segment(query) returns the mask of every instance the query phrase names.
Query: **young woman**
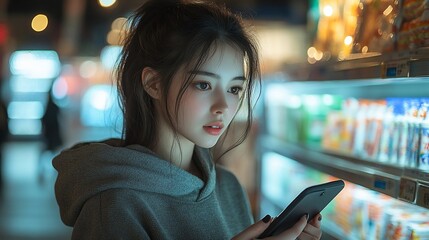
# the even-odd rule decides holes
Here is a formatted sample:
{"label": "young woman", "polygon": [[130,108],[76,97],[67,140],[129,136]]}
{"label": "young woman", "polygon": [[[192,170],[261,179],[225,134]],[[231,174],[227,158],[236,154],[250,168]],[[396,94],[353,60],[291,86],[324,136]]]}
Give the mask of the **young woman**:
{"label": "young woman", "polygon": [[[131,19],[117,73],[118,87],[124,115],[123,137],[100,142],[82,143],[64,151],[54,159],[53,163],[58,172],[55,190],[63,223],[74,227],[72,239],[253,239],[260,235],[271,221],[270,215],[254,224],[246,194],[232,173],[214,163],[210,150],[225,135],[239,108],[245,103],[248,108],[248,130],[251,123],[251,103],[254,84],[259,81],[257,49],[249,34],[245,32],[240,18],[222,7],[210,3],[154,0],[145,3],[137,10]],[[308,224],[304,215],[294,227],[273,239],[320,239],[320,215]],[[230,149],[242,142],[247,132]]]}

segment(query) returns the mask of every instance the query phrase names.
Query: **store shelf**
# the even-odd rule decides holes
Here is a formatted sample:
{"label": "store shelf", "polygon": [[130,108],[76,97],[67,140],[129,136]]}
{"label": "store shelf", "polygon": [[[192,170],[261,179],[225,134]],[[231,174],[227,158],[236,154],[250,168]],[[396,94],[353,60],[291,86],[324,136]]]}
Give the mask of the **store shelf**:
{"label": "store shelf", "polygon": [[327,239],[337,239],[354,240],[352,237],[347,235],[335,222],[328,220],[324,219],[322,226],[323,235],[321,236],[327,237],[324,235],[328,234],[329,238]]}
{"label": "store shelf", "polygon": [[[338,226],[335,222],[331,220],[329,216],[323,215],[323,211],[322,210],[323,222],[322,226],[323,236],[327,239],[349,239],[351,240],[350,236],[347,235],[342,228]],[[266,196],[262,196],[262,198],[261,202],[262,202],[266,205],[270,205],[265,208],[272,209],[276,209],[269,213],[273,216],[276,216],[278,212],[279,213],[285,208],[284,204],[277,203],[277,201]]]}
{"label": "store shelf", "polygon": [[260,144],[264,152],[269,151],[275,152],[314,169],[324,172],[328,174],[354,183],[401,200],[424,207],[429,209],[429,173],[421,171],[417,169],[408,169],[371,161],[364,160],[334,153],[315,148],[311,148],[295,144],[288,143],[271,136],[261,136],[260,140]]}
{"label": "store shelf", "polygon": [[[375,79],[429,76],[429,68],[427,67],[429,63],[429,47],[407,51],[381,54],[377,53],[353,54],[345,59],[333,62],[320,62],[314,65],[309,64],[298,66],[289,67],[285,70],[290,74],[294,75],[294,80],[301,81],[324,81],[350,79]],[[307,74],[302,74],[302,68],[305,68]],[[292,73],[300,72],[295,75]]]}
{"label": "store shelf", "polygon": [[[266,95],[274,95],[276,94],[282,96],[289,95],[318,94],[330,94],[344,97],[345,98],[351,97],[355,98],[378,99],[393,97],[428,97],[429,81],[429,77],[416,77],[410,78],[366,79],[330,80],[322,81],[280,81],[266,81]],[[273,99],[273,101],[280,101],[277,99]]]}

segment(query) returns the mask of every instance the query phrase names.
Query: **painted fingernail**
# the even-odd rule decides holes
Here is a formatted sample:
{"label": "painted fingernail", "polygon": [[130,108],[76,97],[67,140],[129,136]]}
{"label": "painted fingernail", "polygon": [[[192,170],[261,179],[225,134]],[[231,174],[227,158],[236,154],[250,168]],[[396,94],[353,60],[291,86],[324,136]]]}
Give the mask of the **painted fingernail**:
{"label": "painted fingernail", "polygon": [[265,216],[262,220],[264,223],[268,223],[271,219],[271,217],[269,214]]}
{"label": "painted fingernail", "polygon": [[322,216],[321,215],[318,217],[318,221],[321,221],[322,220]]}

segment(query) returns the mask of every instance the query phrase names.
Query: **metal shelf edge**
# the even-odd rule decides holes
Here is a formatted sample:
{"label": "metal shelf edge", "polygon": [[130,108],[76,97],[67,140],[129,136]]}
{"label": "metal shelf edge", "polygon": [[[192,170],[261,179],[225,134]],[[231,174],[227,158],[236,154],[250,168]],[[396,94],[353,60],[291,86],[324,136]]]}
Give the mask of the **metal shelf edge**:
{"label": "metal shelf edge", "polygon": [[398,199],[398,193],[400,181],[400,176],[371,167],[369,167],[364,163],[351,162],[339,157],[330,155],[293,144],[286,143],[273,137],[266,136],[261,138],[262,145],[265,149],[276,152],[282,155],[297,161],[300,163],[312,168],[328,174],[362,186],[385,194]]}

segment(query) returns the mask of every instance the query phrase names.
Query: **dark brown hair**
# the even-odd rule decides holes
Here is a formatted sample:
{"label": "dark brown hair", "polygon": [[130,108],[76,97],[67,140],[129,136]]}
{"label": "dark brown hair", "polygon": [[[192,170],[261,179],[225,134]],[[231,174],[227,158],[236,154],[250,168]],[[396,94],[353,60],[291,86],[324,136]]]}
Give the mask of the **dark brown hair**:
{"label": "dark brown hair", "polygon": [[[120,97],[120,104],[124,115],[123,134],[124,145],[139,144],[152,149],[157,142],[156,136],[157,122],[153,101],[143,88],[141,78],[142,70],[147,67],[154,69],[159,75],[164,100],[163,105],[166,110],[169,103],[166,101],[173,77],[181,67],[193,64],[192,69],[197,69],[208,57],[213,47],[220,43],[227,43],[244,53],[245,59],[247,87],[244,91],[239,107],[245,102],[248,106],[248,115],[247,126],[243,134],[237,142],[230,147],[227,151],[240,144],[248,134],[252,121],[252,97],[255,81],[260,82],[258,53],[256,45],[252,38],[246,31],[241,17],[231,12],[225,7],[214,3],[202,2],[155,0],[150,0],[142,5],[129,20],[128,32],[124,42],[123,50],[117,71],[117,78]],[[175,108],[176,115],[183,95],[192,80],[191,75],[180,89]],[[174,122],[170,112],[168,116],[170,123]]]}

